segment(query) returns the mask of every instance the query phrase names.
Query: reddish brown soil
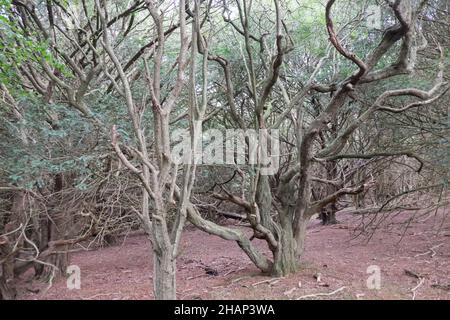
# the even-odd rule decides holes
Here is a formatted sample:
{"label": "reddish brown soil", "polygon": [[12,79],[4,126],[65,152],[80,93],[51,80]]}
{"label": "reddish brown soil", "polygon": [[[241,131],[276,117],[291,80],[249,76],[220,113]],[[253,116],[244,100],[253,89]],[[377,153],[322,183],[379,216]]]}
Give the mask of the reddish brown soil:
{"label": "reddish brown soil", "polygon": [[[296,274],[280,279],[273,279],[261,274],[234,242],[225,241],[190,228],[185,232],[182,242],[181,255],[178,261],[178,298],[183,299],[295,299],[304,295],[332,292],[342,287],[346,287],[332,295],[311,297],[314,299],[413,299],[412,289],[421,282],[405,270],[416,274],[424,279],[415,291],[415,299],[450,299],[450,293],[444,286],[450,285],[450,217],[445,210],[435,215],[423,216],[411,223],[405,233],[402,224],[397,224],[404,218],[398,218],[396,224],[378,229],[368,243],[368,234],[355,238],[360,220],[354,217],[340,216],[340,224],[332,226],[322,226],[318,220],[313,220],[308,230],[307,244],[301,270]],[[69,290],[66,286],[66,279],[60,277],[48,290],[41,284],[23,281],[20,299],[152,299],[152,255],[146,236],[138,235],[125,238],[121,245],[89,251],[83,251],[72,254],[71,263],[81,267],[81,290]],[[381,268],[381,290],[367,289],[367,267],[375,264]],[[219,272],[217,276],[205,274],[206,266]],[[257,242],[258,247],[265,248],[264,242]],[[319,283],[315,278],[320,272],[321,278]],[[39,293],[31,293],[37,288],[41,288]]]}

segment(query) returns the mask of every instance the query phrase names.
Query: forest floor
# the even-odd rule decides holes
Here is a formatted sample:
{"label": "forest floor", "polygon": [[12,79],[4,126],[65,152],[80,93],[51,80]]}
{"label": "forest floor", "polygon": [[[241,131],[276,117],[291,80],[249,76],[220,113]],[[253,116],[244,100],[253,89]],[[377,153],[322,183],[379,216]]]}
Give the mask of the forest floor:
{"label": "forest floor", "polygon": [[[361,219],[353,216],[339,216],[340,224],[322,227],[319,220],[313,219],[309,226],[305,253],[303,257],[301,270],[296,274],[277,279],[262,275],[235,243],[220,239],[188,227],[182,240],[177,277],[179,299],[392,299],[450,299],[450,216],[448,209],[416,218],[405,231],[403,221],[408,220],[412,213],[404,213],[398,216],[394,224],[382,223],[375,233],[361,234]],[[51,287],[23,279],[19,299],[152,299],[152,255],[145,235],[133,235],[123,239],[119,245],[86,251],[79,251],[71,255],[71,263],[79,266],[81,270],[81,290],[67,290],[65,277],[54,281]],[[367,280],[378,266],[381,271],[380,289],[368,289]],[[264,243],[254,239],[256,245],[264,249]],[[329,294],[310,297],[303,296],[318,293]],[[366,224],[371,217],[365,217]]]}

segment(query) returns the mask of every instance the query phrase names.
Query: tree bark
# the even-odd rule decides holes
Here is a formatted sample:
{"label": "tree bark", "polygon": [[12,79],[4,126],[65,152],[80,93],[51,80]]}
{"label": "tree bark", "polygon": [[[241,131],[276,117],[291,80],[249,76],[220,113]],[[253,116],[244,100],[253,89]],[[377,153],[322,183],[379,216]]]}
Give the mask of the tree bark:
{"label": "tree bark", "polygon": [[[328,225],[337,224],[338,222],[336,218],[337,207],[336,202],[332,202],[323,208],[320,213],[321,220],[323,225]],[[335,161],[330,161],[325,164],[326,170],[326,179],[332,181],[339,178],[338,175],[337,166]],[[328,194],[332,194],[336,192],[338,188],[334,185],[328,183],[326,190]],[[332,126],[333,130],[333,136],[335,133],[335,126]]]}
{"label": "tree bark", "polygon": [[295,240],[293,234],[292,226],[288,225],[280,230],[279,237],[278,246],[274,254],[274,259],[272,268],[271,273],[274,276],[285,276],[289,274],[294,273],[298,270],[299,266],[299,262],[297,250],[297,245]]}
{"label": "tree bark", "polygon": [[[63,200],[60,194],[64,188],[65,182],[65,178],[63,173],[58,173],[54,179],[54,187],[53,191],[55,194],[54,199],[52,199],[53,205],[50,211],[51,221],[46,216],[41,220],[40,235],[40,248],[41,252],[48,249],[48,244],[53,241],[67,239],[69,231],[70,225],[67,214],[60,209],[60,205]],[[43,265],[39,263],[36,263],[34,268],[36,277],[46,282],[50,280],[54,277],[63,274],[66,270],[68,263],[68,253],[66,253],[68,246],[63,246],[57,250],[61,252],[52,254],[44,261],[54,266]]]}
{"label": "tree bark", "polygon": [[[24,240],[18,236],[21,230],[18,231],[7,236],[0,236],[0,260],[5,260],[0,265],[0,300],[13,300],[16,296],[15,279],[16,275],[14,269],[14,264],[17,253],[13,253],[14,247],[20,248],[23,247]],[[11,212],[6,222],[4,230],[7,233],[17,229],[25,221],[26,199],[26,193],[21,190],[14,193],[11,208]]]}
{"label": "tree bark", "polygon": [[0,266],[0,300],[13,300],[16,296],[16,292],[14,284],[14,257],[11,253],[12,248],[6,237],[4,237],[0,239],[1,240],[5,238],[3,242],[0,240],[0,260],[4,259],[9,256]]}
{"label": "tree bark", "polygon": [[171,250],[165,250],[162,252],[158,252],[154,251],[154,276],[153,280],[154,288],[155,300],[176,300],[176,258],[172,254]]}
{"label": "tree bark", "polygon": [[16,296],[16,291],[14,287],[10,285],[6,279],[2,276],[0,276],[0,300],[14,300]]}

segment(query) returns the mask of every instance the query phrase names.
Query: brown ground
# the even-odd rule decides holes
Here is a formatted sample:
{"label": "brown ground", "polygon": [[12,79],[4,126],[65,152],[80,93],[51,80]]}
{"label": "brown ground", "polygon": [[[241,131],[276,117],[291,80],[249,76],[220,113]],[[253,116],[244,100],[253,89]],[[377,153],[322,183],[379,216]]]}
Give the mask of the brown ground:
{"label": "brown ground", "polygon": [[[367,244],[367,235],[355,238],[360,221],[353,217],[340,216],[340,224],[332,226],[321,226],[318,220],[311,221],[308,233],[307,245],[301,270],[297,274],[277,280],[261,275],[234,242],[228,242],[193,229],[186,230],[182,243],[182,252],[178,262],[178,295],[180,299],[294,299],[308,294],[329,293],[343,287],[339,292],[328,296],[317,296],[312,299],[413,299],[412,289],[420,284],[415,291],[415,299],[450,299],[450,220],[447,210],[434,215],[421,217],[410,225],[400,242],[404,229],[398,224],[378,230]],[[23,281],[20,299],[152,299],[151,287],[152,257],[146,237],[141,235],[127,237],[119,246],[74,253],[70,262],[81,267],[81,290],[67,290],[65,278],[58,279],[47,292],[40,284]],[[366,271],[369,265],[378,265],[381,269],[381,290],[369,290],[365,284],[369,275]],[[205,266],[214,269],[218,272],[217,276],[205,274]],[[404,270],[409,271],[424,279],[422,283],[416,278]],[[37,288],[42,289],[38,294],[30,291]],[[258,246],[264,249],[264,244],[259,241]],[[320,272],[320,283],[315,278]]]}

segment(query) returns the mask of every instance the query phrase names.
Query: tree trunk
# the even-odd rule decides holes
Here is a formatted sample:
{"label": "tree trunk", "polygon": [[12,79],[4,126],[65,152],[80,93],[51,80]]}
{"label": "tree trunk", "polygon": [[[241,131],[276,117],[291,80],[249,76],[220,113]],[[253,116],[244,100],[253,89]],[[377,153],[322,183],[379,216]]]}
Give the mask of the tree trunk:
{"label": "tree trunk", "polygon": [[35,269],[35,276],[42,281],[47,282],[51,281],[55,278],[65,274],[68,264],[68,254],[64,251],[68,250],[68,246],[64,246],[59,248],[61,252],[50,255],[44,262],[51,264],[52,266],[40,264],[36,264]]}
{"label": "tree trunk", "polygon": [[12,232],[9,236],[0,236],[0,261],[4,261],[0,265],[0,300],[13,300],[16,296],[15,280],[16,276],[14,268],[15,259],[18,253],[13,253],[15,248],[22,248],[24,245],[23,237],[19,237],[20,231],[14,232],[12,230],[16,230],[21,224],[25,224],[26,198],[26,193],[23,191],[19,191],[14,193],[9,217],[6,218],[4,231],[5,233]]}
{"label": "tree trunk", "polygon": [[155,300],[176,300],[176,258],[173,257],[171,252],[165,251],[162,252],[154,251],[154,275],[153,279]]}
{"label": "tree trunk", "polygon": [[270,188],[269,179],[268,175],[260,175],[258,180],[257,189],[255,200],[258,206],[261,220],[261,224],[268,229],[273,233],[275,233],[273,223],[274,223],[271,217],[272,207],[272,193]]}
{"label": "tree trunk", "polygon": [[338,223],[335,214],[335,212],[327,212],[329,211],[321,213],[321,218],[323,226],[324,225],[331,225],[336,224]]}
{"label": "tree trunk", "polygon": [[0,275],[0,300],[14,300],[16,296],[16,291],[13,286],[10,286],[10,285],[3,276]]}
{"label": "tree trunk", "polygon": [[272,275],[277,277],[281,276],[285,276],[289,274],[294,273],[298,270],[299,266],[299,257],[297,253],[297,245],[295,240],[293,236],[292,227],[289,226],[281,231],[280,237],[278,243],[278,247],[274,254],[274,260],[272,268]]}
{"label": "tree trunk", "polygon": [[306,229],[309,219],[299,219],[299,225],[295,233],[291,222],[287,218],[286,221],[282,221],[278,239],[278,246],[274,254],[274,260],[271,274],[274,276],[285,276],[297,272],[300,265],[300,260],[304,250],[304,246],[306,235]]}
{"label": "tree trunk", "polygon": [[332,203],[321,210],[320,216],[323,225],[328,225],[337,224],[338,222],[336,218],[336,216],[337,208],[335,203]]}
{"label": "tree trunk", "polygon": [[[52,207],[49,211],[50,219],[44,216],[42,221],[41,219],[40,237],[40,250],[42,251],[48,248],[48,244],[53,241],[62,240],[67,238],[71,224],[69,220],[70,216],[65,211],[60,209],[63,200],[60,194],[64,187],[66,178],[63,173],[58,173],[54,179],[54,190],[55,196],[51,201]],[[53,266],[43,265],[39,263],[35,263],[35,276],[41,280],[47,282],[51,280],[55,277],[65,274],[68,263],[68,246],[64,246],[59,248],[58,249],[59,253],[54,253],[44,260],[47,263],[51,264]]]}
{"label": "tree trunk", "polygon": [[4,242],[1,242],[2,238],[0,236],[0,260],[4,259],[9,256],[0,266],[0,300],[13,300],[16,296],[16,292],[14,284],[14,256],[10,255],[12,249],[8,241],[5,236]]}
{"label": "tree trunk", "polygon": [[[328,225],[337,224],[338,222],[336,218],[337,207],[336,202],[333,202],[322,208],[320,215],[323,225]],[[336,162],[332,161],[326,163],[326,171],[327,175],[326,176],[328,180],[332,181],[338,178],[338,174]],[[334,185],[330,184],[327,187],[327,193],[332,194],[337,191],[338,188]]]}

